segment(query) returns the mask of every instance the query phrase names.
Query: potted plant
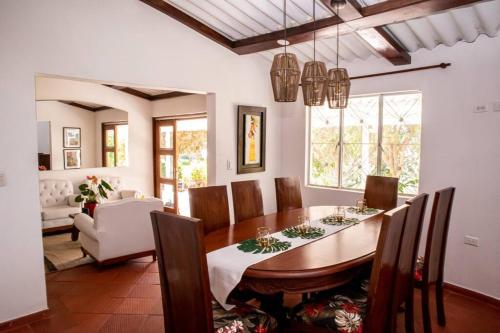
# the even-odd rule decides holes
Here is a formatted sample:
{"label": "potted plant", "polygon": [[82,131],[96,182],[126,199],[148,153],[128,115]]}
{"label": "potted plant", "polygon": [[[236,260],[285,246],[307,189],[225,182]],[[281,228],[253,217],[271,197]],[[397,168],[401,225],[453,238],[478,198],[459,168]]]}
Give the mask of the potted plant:
{"label": "potted plant", "polygon": [[109,191],[114,191],[112,187],[105,181],[94,176],[86,176],[88,182],[80,185],[79,188],[81,193],[75,198],[75,202],[84,202],[84,206],[88,211],[90,216],[93,217],[94,211],[98,203],[104,198],[108,198],[106,190]]}

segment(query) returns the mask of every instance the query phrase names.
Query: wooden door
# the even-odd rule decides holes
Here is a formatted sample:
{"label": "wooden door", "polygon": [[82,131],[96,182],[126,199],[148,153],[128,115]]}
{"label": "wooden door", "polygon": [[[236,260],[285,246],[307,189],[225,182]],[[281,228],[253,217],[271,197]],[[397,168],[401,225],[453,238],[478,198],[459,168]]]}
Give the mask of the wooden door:
{"label": "wooden door", "polygon": [[177,213],[177,186],[176,173],[177,166],[176,159],[176,129],[175,120],[154,120],[154,162],[155,184],[155,196],[162,199],[165,211]]}

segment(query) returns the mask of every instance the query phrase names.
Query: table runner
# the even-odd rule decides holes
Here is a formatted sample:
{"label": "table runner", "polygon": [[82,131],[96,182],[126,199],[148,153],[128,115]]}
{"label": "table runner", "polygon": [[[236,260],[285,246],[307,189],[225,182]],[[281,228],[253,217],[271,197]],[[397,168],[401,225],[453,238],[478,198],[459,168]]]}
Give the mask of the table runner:
{"label": "table runner", "polygon": [[[258,254],[246,253],[237,249],[238,243],[213,251],[207,254],[207,260],[211,291],[214,297],[226,310],[230,310],[235,305],[226,304],[227,297],[230,293],[239,283],[246,269],[255,264],[296,248],[323,238],[333,234],[354,225],[355,223],[341,226],[331,225],[327,225],[320,222],[321,219],[311,221],[311,227],[320,227],[325,229],[325,235],[315,239],[288,238],[281,234],[281,230],[270,235],[280,241],[287,241],[291,243],[291,247],[286,250],[273,253]],[[346,218],[357,218],[360,222],[367,219],[380,212],[369,215],[363,215],[351,213],[346,210]]]}

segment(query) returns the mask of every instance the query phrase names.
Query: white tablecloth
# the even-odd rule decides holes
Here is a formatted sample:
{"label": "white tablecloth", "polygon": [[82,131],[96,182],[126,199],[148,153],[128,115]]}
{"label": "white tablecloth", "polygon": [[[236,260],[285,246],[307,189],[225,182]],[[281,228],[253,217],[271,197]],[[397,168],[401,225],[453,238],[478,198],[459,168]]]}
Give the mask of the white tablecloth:
{"label": "white tablecloth", "polygon": [[[311,221],[311,226],[325,228],[325,233],[322,237],[314,239],[305,239],[297,238],[291,239],[281,234],[281,231],[271,234],[271,236],[276,238],[281,241],[288,241],[292,244],[290,248],[284,251],[273,253],[260,254],[246,253],[237,249],[238,244],[234,244],[211,252],[207,254],[207,260],[210,282],[211,291],[216,300],[227,310],[231,309],[234,305],[226,304],[227,297],[233,289],[237,286],[241,279],[243,274],[248,267],[267,259],[328,236],[353,225],[336,226],[323,224],[318,220]],[[367,219],[378,213],[370,215],[358,215],[347,212],[347,218],[356,218],[362,221]]]}

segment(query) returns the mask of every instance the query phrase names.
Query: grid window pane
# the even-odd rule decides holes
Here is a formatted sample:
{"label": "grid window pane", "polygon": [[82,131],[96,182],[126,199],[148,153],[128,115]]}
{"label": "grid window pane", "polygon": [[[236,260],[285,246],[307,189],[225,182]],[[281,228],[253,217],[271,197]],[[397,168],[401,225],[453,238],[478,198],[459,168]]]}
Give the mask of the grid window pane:
{"label": "grid window pane", "polygon": [[173,171],[174,170],[173,166],[174,160],[172,155],[160,155],[160,177],[163,178],[169,179],[173,179],[174,176]]}
{"label": "grid window pane", "polygon": [[361,190],[364,189],[366,181],[366,176],[376,174],[377,170],[377,145],[373,144],[344,144],[343,148],[342,181],[342,188]]}
{"label": "grid window pane", "polygon": [[174,199],[174,186],[170,184],[160,184],[160,195],[163,202],[165,206],[169,208],[173,208],[175,206]]}
{"label": "grid window pane", "polygon": [[117,133],[117,166],[128,166],[128,125],[118,125],[117,127],[116,125]]}
{"label": "grid window pane", "polygon": [[160,129],[160,148],[163,149],[173,149],[173,126],[161,126]]}
{"label": "grid window pane", "polygon": [[311,142],[310,151],[310,173],[309,177],[310,183],[314,185],[325,186],[338,187],[339,163],[340,126],[340,110],[334,110],[324,106],[322,107],[314,107],[310,109],[310,124],[311,122],[310,133]]}
{"label": "grid window pane", "polygon": [[107,129],[105,132],[106,138],[105,143],[106,141],[106,147],[114,147],[114,137],[115,133],[114,129]]}
{"label": "grid window pane", "polygon": [[355,143],[376,144],[378,141],[379,113],[379,96],[370,96],[368,97],[364,97],[352,98],[349,103],[349,107],[344,110],[344,119],[343,124],[344,128],[343,141],[345,143]]}
{"label": "grid window pane", "polygon": [[106,152],[106,167],[114,167],[115,165],[115,153],[113,152]]}

